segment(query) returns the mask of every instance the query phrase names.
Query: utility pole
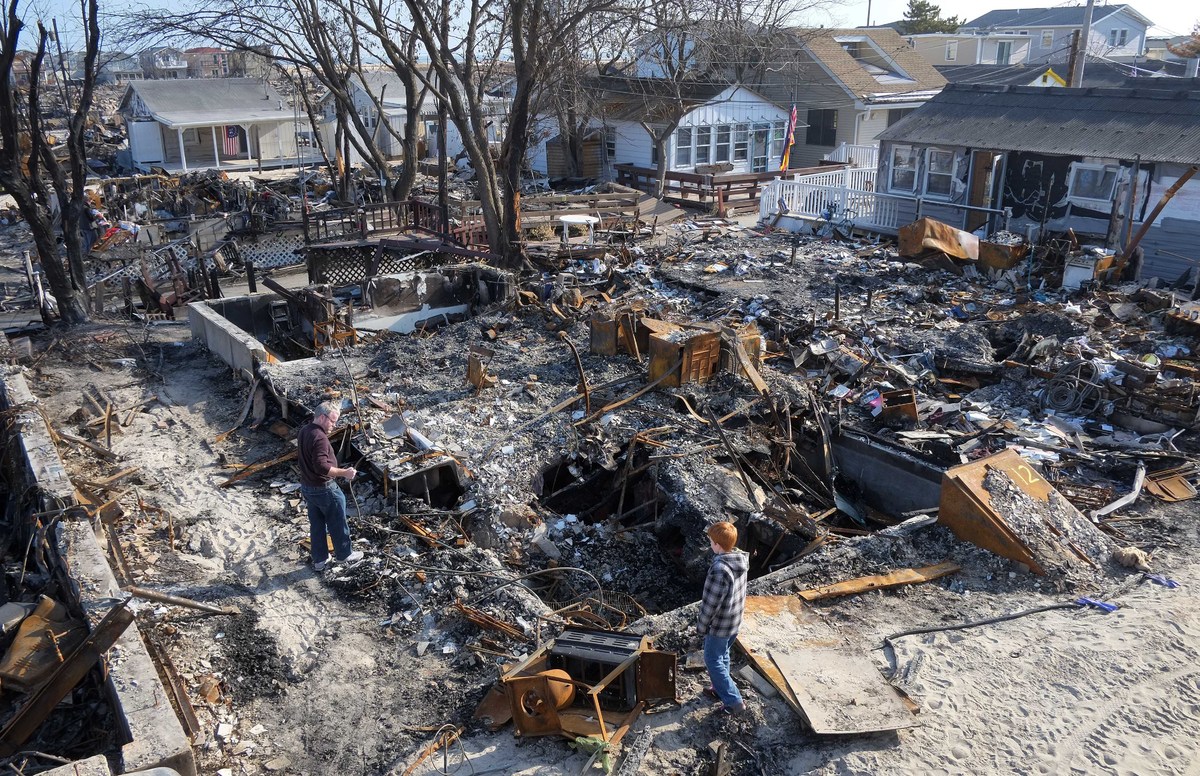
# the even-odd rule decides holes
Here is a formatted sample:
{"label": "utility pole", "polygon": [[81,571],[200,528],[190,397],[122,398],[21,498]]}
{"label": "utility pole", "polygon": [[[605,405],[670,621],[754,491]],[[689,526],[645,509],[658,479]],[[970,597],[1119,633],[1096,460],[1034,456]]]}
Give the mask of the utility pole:
{"label": "utility pole", "polygon": [[1075,48],[1075,66],[1069,86],[1077,88],[1081,86],[1084,74],[1094,8],[1094,0],[1088,0],[1085,11],[1081,34]]}
{"label": "utility pole", "polygon": [[1078,52],[1080,36],[1080,30],[1075,30],[1072,34],[1069,57],[1067,67],[1067,75],[1066,82],[1067,86],[1071,87],[1075,86],[1075,76],[1078,58]]}

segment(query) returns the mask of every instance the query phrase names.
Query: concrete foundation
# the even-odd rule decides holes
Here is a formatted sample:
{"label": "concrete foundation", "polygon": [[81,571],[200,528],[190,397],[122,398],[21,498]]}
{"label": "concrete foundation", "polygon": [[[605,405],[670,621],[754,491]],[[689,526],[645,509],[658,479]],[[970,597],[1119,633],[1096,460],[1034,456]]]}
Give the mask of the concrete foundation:
{"label": "concrete foundation", "polygon": [[[172,768],[184,776],[196,776],[197,772],[193,753],[135,623],[130,625],[114,645],[122,658],[110,666],[109,681],[130,742],[122,747],[123,773],[160,767]],[[93,625],[110,609],[114,600],[124,596],[108,564],[106,556],[88,522],[63,523],[59,541],[60,552],[70,569],[82,609]]]}
{"label": "concrete foundation", "polygon": [[23,467],[23,472],[14,472],[13,476],[25,483],[38,486],[42,512],[75,505],[74,489],[45,420],[38,407],[38,402],[30,391],[20,368],[8,368],[3,375],[3,392],[0,396],[0,409],[14,412],[14,424],[10,450],[10,461],[16,466]]}
{"label": "concrete foundation", "polygon": [[[173,768],[184,776],[196,776],[197,772],[191,747],[162,686],[155,667],[141,639],[136,623],[129,626],[112,648],[121,657],[110,666],[108,683],[113,703],[124,728],[123,773],[159,767]],[[18,368],[3,373],[0,408],[14,411],[14,425],[7,440],[10,488],[14,493],[37,492],[39,510],[55,510],[75,505],[74,489],[37,402]],[[106,556],[89,523],[64,518],[57,526],[57,573],[75,595],[77,606],[94,626],[122,594],[108,564]],[[110,772],[103,756],[63,766],[62,773],[107,776]]]}
{"label": "concrete foundation", "polygon": [[[207,302],[197,302],[189,305],[189,321],[193,337],[202,340],[211,351],[239,373],[254,374],[259,363],[268,363],[274,360],[263,343],[233,323]],[[254,296],[216,300],[226,308],[233,310],[239,309],[239,302],[243,302],[248,309],[252,309]],[[270,295],[262,295],[264,299]]]}

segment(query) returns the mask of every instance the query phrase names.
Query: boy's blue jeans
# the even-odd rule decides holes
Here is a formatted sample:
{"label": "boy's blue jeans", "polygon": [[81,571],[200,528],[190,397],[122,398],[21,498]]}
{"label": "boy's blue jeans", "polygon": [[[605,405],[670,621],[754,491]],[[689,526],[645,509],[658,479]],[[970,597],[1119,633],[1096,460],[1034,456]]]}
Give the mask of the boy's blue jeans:
{"label": "boy's blue jeans", "polygon": [[742,706],[744,702],[739,690],[732,680],[730,673],[730,647],[736,636],[722,637],[710,635],[705,635],[703,648],[705,664],[711,679],[713,688],[726,707],[737,707]]}

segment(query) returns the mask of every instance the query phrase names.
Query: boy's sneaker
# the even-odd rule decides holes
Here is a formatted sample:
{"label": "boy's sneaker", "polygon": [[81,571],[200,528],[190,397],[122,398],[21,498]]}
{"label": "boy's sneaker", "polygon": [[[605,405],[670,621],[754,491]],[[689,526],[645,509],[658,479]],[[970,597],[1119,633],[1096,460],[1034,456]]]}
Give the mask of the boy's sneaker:
{"label": "boy's sneaker", "polygon": [[314,572],[322,572],[326,569],[329,564],[329,558],[318,562],[314,561],[312,565]]}
{"label": "boy's sneaker", "polygon": [[705,697],[714,701],[719,701],[720,697],[712,686],[709,686],[703,689],[702,693]]}
{"label": "boy's sneaker", "polygon": [[744,703],[735,706],[731,706],[723,704],[721,706],[721,711],[728,715],[739,716],[745,714],[747,707]]}
{"label": "boy's sneaker", "polygon": [[353,551],[344,558],[338,560],[339,563],[353,563],[362,560],[365,554],[361,551]]}

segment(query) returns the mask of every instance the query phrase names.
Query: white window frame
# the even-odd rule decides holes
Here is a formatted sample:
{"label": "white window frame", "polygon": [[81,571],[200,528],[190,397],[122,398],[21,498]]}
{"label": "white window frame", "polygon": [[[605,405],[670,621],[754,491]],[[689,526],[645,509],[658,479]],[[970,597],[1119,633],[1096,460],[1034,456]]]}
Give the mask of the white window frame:
{"label": "white window frame", "polygon": [[1041,35],[1040,47],[1043,49],[1048,49],[1053,47],[1054,43],[1054,30],[1042,30]]}
{"label": "white window frame", "polygon": [[604,137],[606,156],[610,161],[616,159],[617,139],[617,134],[615,128],[611,127],[604,127]]}
{"label": "white window frame", "polygon": [[1116,48],[1120,48],[1127,45],[1129,38],[1129,28],[1114,28],[1109,31],[1109,46]]}
{"label": "white window frame", "polygon": [[694,159],[696,165],[712,163],[712,149],[713,127],[707,125],[695,127],[693,134],[695,146]]}
{"label": "white window frame", "polygon": [[731,125],[724,124],[716,126],[713,158],[715,163],[724,163],[731,162],[732,158],[732,143],[733,129]]}
{"label": "white window frame", "polygon": [[[1068,180],[1068,199],[1073,203],[1088,207],[1088,209],[1106,211],[1112,208],[1112,198],[1121,177],[1121,168],[1117,166],[1091,163],[1072,163]],[[1102,180],[1104,175],[1111,171],[1114,175],[1112,186],[1109,190],[1107,197],[1099,198],[1081,196],[1075,192],[1077,174],[1083,171],[1095,171],[1100,173]]]}
{"label": "white window frame", "polygon": [[[675,133],[674,152],[674,169],[693,167],[693,127],[678,127]],[[686,134],[686,140],[683,139]]]}
{"label": "white window frame", "polygon": [[771,146],[771,158],[777,161],[782,161],[783,152],[786,146],[786,136],[787,122],[781,121],[776,121],[772,123]]}
{"label": "white window frame", "polygon": [[[911,194],[916,192],[919,168],[920,152],[911,145],[905,145],[894,145],[889,148],[889,162],[888,187],[890,191]],[[908,188],[897,186],[895,182],[897,167],[895,163],[897,152],[905,148],[912,159],[912,168],[904,167],[903,169],[912,169],[912,186]]]}
{"label": "white window frame", "polygon": [[733,162],[749,162],[749,156],[750,124],[734,124],[733,139]]}
{"label": "white window frame", "polygon": [[945,61],[949,62],[953,62],[957,60],[957,55],[959,43],[956,39],[952,41],[947,41],[945,48]]}
{"label": "white window frame", "polygon": [[[957,176],[959,158],[956,152],[947,148],[931,147],[924,150],[924,173],[922,181],[922,191],[924,196],[943,200],[952,200],[954,193],[954,182]],[[950,172],[933,172],[932,165],[934,154],[948,154],[951,158]],[[929,191],[929,180],[934,175],[948,178],[948,189],[945,193]]]}

